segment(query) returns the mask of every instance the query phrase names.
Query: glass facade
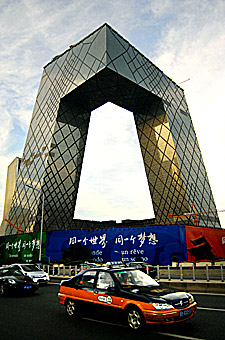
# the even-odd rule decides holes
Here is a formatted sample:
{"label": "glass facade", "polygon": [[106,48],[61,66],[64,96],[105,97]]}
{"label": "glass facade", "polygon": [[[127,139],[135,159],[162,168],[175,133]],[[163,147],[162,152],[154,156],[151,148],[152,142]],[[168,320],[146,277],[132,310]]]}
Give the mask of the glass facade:
{"label": "glass facade", "polygon": [[[20,220],[25,232],[35,232],[40,231],[42,211],[44,230],[81,228],[81,222],[73,219],[91,112],[103,104],[110,102],[133,112],[155,214],[154,224],[193,224],[193,217],[171,220],[167,214],[190,213],[192,202],[197,211],[217,210],[215,204],[183,90],[107,24],[106,23],[77,44],[73,45],[61,55],[57,56],[44,68],[25,145],[9,215],[11,221],[18,224]],[[200,226],[220,228],[219,216],[215,212],[200,216]],[[16,231],[8,225],[5,234],[12,234]]]}

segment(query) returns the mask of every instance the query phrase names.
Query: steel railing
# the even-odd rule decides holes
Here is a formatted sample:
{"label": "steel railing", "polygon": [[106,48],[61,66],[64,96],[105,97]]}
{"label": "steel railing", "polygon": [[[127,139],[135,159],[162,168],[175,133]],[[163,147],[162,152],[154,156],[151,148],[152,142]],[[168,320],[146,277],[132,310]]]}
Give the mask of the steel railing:
{"label": "steel railing", "polygon": [[[193,262],[193,264],[183,266],[182,264],[175,267],[170,265],[166,266],[155,266],[157,271],[157,275],[155,279],[160,280],[165,279],[170,281],[175,279],[181,281],[187,280],[194,281],[198,280],[211,281],[219,281],[224,282],[224,274],[225,266],[224,264],[216,265],[208,265],[196,266]],[[77,274],[80,270],[84,269],[77,266],[66,266],[61,264],[59,265],[43,265],[43,269],[51,276],[67,276],[71,277]]]}

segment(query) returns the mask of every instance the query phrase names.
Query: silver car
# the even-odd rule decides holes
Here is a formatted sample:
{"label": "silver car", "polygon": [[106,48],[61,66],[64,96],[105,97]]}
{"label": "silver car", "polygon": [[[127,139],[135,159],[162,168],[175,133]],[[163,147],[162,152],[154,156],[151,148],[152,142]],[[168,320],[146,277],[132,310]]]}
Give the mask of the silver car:
{"label": "silver car", "polygon": [[35,283],[43,283],[47,284],[49,280],[49,275],[42,270],[38,265],[34,264],[14,264],[10,265],[11,268],[18,269],[25,275],[29,276]]}

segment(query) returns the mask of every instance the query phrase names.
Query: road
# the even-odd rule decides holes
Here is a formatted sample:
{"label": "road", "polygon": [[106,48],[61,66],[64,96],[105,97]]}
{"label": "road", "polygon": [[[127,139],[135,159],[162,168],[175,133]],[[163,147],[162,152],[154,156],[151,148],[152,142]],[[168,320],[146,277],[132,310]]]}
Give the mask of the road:
{"label": "road", "polygon": [[[18,297],[0,297],[0,340],[7,340],[90,340],[112,340],[126,340],[127,339],[132,340],[137,339],[137,334],[129,329],[118,320],[114,320],[110,323],[108,316],[100,316],[89,315],[85,318],[78,319],[69,319],[66,314],[64,308],[58,302],[57,295],[58,285],[50,284],[48,286],[40,287],[36,294],[32,296]],[[224,340],[225,334],[224,324],[225,314],[225,295],[194,294],[198,302],[198,310],[196,316],[192,319],[181,324],[162,326],[148,326],[140,332],[138,338],[163,340],[178,339],[203,339],[212,340],[210,339]]]}

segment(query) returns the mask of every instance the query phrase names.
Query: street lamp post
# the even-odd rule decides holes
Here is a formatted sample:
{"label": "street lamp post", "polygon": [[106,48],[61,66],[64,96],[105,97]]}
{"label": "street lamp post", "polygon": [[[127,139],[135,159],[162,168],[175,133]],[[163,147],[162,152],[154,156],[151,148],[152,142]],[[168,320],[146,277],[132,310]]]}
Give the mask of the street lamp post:
{"label": "street lamp post", "polygon": [[41,219],[41,223],[40,238],[40,242],[39,257],[39,262],[41,262],[41,258],[42,246],[42,241],[43,227],[44,211],[44,192],[42,195],[42,208]]}
{"label": "street lamp post", "polygon": [[[41,262],[41,258],[42,246],[42,240],[43,230],[44,214],[44,192],[42,195],[42,202],[41,217],[41,224],[40,237],[40,241],[39,256],[39,262]],[[28,184],[25,184],[26,186],[38,191],[41,191],[36,188]]]}

